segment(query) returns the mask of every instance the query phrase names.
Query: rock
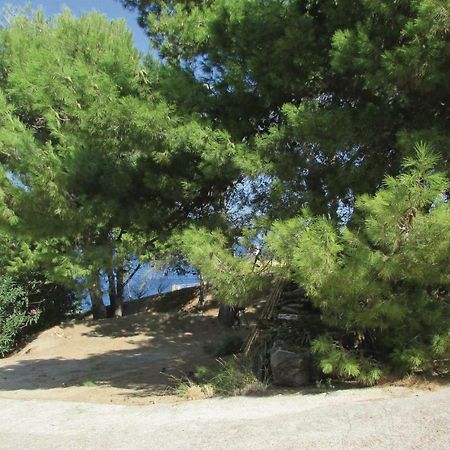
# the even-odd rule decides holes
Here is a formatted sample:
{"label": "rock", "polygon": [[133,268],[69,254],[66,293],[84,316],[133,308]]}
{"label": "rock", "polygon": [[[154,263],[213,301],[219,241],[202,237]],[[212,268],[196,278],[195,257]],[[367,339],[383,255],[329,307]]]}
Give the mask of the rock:
{"label": "rock", "polygon": [[303,386],[309,384],[311,379],[311,356],[308,351],[298,352],[287,351],[275,343],[271,350],[270,359],[270,363],[273,380],[273,383],[280,386],[295,387]]}

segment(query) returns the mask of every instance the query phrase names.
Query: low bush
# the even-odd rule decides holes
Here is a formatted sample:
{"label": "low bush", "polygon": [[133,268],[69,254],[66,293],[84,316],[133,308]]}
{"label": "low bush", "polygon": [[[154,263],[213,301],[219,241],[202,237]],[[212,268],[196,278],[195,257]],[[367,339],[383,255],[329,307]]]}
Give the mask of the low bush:
{"label": "low bush", "polygon": [[219,358],[220,368],[215,370],[204,367],[199,367],[192,378],[185,381],[180,381],[177,387],[177,392],[182,395],[188,398],[201,398],[210,397],[214,395],[225,396],[248,395],[264,392],[267,388],[267,384],[260,381],[246,364],[235,357],[226,361]]}
{"label": "low bush", "polygon": [[267,389],[267,385],[259,380],[250,368],[235,357],[227,361],[219,360],[221,367],[209,382],[213,386],[215,394],[224,396],[233,395],[247,395],[265,391]]}
{"label": "low bush", "polygon": [[39,316],[39,312],[37,309],[30,307],[26,293],[22,287],[18,285],[9,277],[0,278],[0,356],[3,357],[12,351],[16,346],[18,341],[22,336],[22,330],[28,326],[37,323]]}

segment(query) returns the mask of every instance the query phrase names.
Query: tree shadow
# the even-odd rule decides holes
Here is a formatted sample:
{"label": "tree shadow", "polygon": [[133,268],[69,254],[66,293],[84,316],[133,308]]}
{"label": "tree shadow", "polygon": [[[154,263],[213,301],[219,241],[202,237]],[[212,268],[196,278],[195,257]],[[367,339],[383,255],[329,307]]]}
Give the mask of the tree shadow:
{"label": "tree shadow", "polygon": [[[205,352],[205,347],[213,344],[216,340],[229,335],[230,331],[222,328],[213,317],[203,316],[182,317],[178,314],[149,314],[86,323],[86,331],[83,336],[92,337],[122,338],[119,345],[133,347],[103,352],[99,351],[82,358],[64,358],[60,357],[31,359],[32,352],[22,359],[0,361],[0,391],[33,390],[41,389],[46,390],[64,387],[81,386],[87,381],[100,386],[107,386],[127,390],[134,396],[163,395],[172,386],[175,379],[191,375],[198,366],[215,367],[217,363],[214,357]],[[63,330],[72,326],[67,324],[61,327]]]}
{"label": "tree shadow", "polygon": [[[194,315],[181,312],[175,313],[163,313],[149,312],[145,314],[137,314],[115,319],[93,320],[87,321],[86,324],[91,329],[84,335],[93,337],[97,336],[116,338],[132,337],[138,335],[144,335],[164,339],[165,341],[177,338],[181,339],[180,343],[193,341],[200,338],[203,340],[208,339],[207,332],[219,327],[216,318],[209,316]],[[184,334],[194,331],[196,334],[194,338]]]}
{"label": "tree shadow", "polygon": [[[235,335],[245,337],[247,329],[231,330],[220,325],[216,318],[212,316],[188,313],[178,306],[186,304],[183,298],[193,298],[192,293],[172,295],[172,303],[166,311],[166,297],[161,297],[161,310],[154,307],[155,298],[151,299],[151,308],[143,302],[136,312],[119,319],[87,320],[61,324],[61,331],[69,330],[77,324],[83,326],[77,330],[84,339],[79,342],[92,342],[99,338],[97,346],[90,346],[89,350],[76,352],[77,357],[63,357],[53,353],[52,357],[33,357],[33,351],[23,354],[23,358],[16,357],[0,361],[0,392],[23,390],[27,391],[60,389],[65,387],[82,386],[88,382],[92,385],[110,387],[124,390],[117,395],[132,397],[142,397],[164,395],[173,391],[176,380],[192,376],[199,366],[214,368],[219,365],[211,351],[206,351]],[[283,388],[271,387],[265,392],[249,394],[255,396],[266,396],[297,393],[321,393],[333,390],[326,388],[317,388],[313,387],[300,388]],[[100,348],[108,340],[108,350]],[[117,339],[117,349],[110,343]]]}

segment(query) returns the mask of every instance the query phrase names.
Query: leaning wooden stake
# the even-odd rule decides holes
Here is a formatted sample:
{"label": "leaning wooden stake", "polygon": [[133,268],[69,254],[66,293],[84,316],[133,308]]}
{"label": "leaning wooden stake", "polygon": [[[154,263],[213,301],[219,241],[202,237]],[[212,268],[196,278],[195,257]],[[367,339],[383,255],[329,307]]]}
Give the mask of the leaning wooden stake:
{"label": "leaning wooden stake", "polygon": [[[284,281],[281,279],[277,279],[274,284],[274,286],[259,318],[260,321],[267,321],[271,319],[273,315],[276,306],[280,298],[283,291],[284,285]],[[244,347],[244,356],[248,356],[248,355],[254,344],[257,341],[260,334],[260,330],[257,325],[248,338]]]}

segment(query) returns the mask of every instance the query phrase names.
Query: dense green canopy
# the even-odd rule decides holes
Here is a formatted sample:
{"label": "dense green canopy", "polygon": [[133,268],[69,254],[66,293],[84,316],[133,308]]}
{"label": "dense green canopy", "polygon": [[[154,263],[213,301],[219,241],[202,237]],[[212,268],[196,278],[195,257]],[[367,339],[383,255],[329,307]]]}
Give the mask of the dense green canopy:
{"label": "dense green canopy", "polygon": [[[323,330],[311,344],[324,373],[371,383],[379,379],[381,367],[400,368],[405,371],[447,370],[449,348],[448,294],[449,240],[448,177],[450,138],[450,10],[447,0],[350,1],[346,0],[270,0],[122,1],[127,7],[139,9],[139,20],[166,64],[166,76],[198,82],[196,101],[172,91],[168,98],[174,104],[199,110],[228,130],[235,140],[247,143],[247,159],[242,161],[243,172],[255,177],[254,190],[249,189],[250,181],[241,185],[243,192],[255,200],[252,229],[230,239],[217,231],[188,229],[180,237],[180,246],[193,264],[201,268],[224,300],[244,304],[271,273],[302,285],[313,305],[320,311]],[[427,147],[441,154],[439,163]],[[251,246],[258,245],[256,265]],[[199,249],[199,241],[205,242],[205,253]],[[236,241],[241,251],[236,255]]]}
{"label": "dense green canopy", "polygon": [[[236,255],[232,245],[218,232],[191,228],[180,235],[180,245],[189,261],[201,269],[205,279],[211,282],[220,298],[232,304],[244,305],[254,298],[260,298],[260,292],[272,277],[295,283],[304,289],[311,304],[320,314],[321,326],[319,330],[300,314],[300,321],[291,325],[311,338],[311,349],[316,355],[323,373],[345,379],[355,379],[366,384],[374,384],[388,369],[395,369],[402,373],[440,371],[444,374],[449,368],[450,342],[449,303],[450,257],[450,210],[444,194],[450,187],[449,181],[438,168],[439,159],[422,144],[417,147],[417,156],[405,161],[401,176],[386,178],[384,185],[374,196],[364,195],[357,199],[354,223],[348,227],[336,227],[330,219],[313,215],[307,210],[293,218],[275,221],[259,244],[260,251],[251,255]],[[275,323],[271,331],[276,336],[282,333],[283,328]]]}
{"label": "dense green canopy", "polygon": [[139,8],[140,23],[144,23],[154,45],[168,63],[194,75],[201,84],[208,87],[205,93],[207,100],[202,106],[209,115],[223,124],[237,139],[256,137],[256,148],[269,173],[278,180],[273,186],[274,203],[284,203],[281,214],[289,215],[301,205],[307,205],[315,211],[335,215],[340,205],[353,203],[355,194],[374,191],[386,173],[395,174],[403,157],[410,155],[415,142],[425,140],[444,155],[444,161],[448,162],[450,106],[450,85],[447,80],[450,63],[450,11],[446,0],[351,1],[347,0],[265,0],[123,1],[129,7]]}
{"label": "dense green canopy", "polygon": [[0,137],[1,159],[2,224],[30,243],[31,252],[38,258],[45,259],[49,268],[58,279],[96,278],[99,270],[114,270],[131,256],[154,250],[169,232],[187,220],[200,217],[221,204],[223,195],[235,174],[233,159],[237,150],[224,131],[216,130],[192,117],[179,115],[161,96],[152,84],[138,52],[133,48],[132,39],[123,22],[108,22],[106,18],[97,14],[84,15],[77,19],[67,11],[47,21],[40,12],[31,18],[20,15],[11,19],[10,25],[1,31],[0,119],[3,125]]}
{"label": "dense green canopy", "polygon": [[[154,259],[164,252],[175,258],[181,255],[201,272],[221,302],[247,305],[267,290],[274,277],[300,286],[305,292],[304,300],[317,314],[320,330],[312,333],[309,349],[317,356],[324,374],[374,383],[386,367],[409,371],[447,371],[450,356],[449,311],[449,215],[450,82],[450,10],[447,0],[352,1],[348,0],[121,0],[126,7],[139,10],[139,23],[144,26],[160,58],[140,54],[133,46],[131,35],[120,20],[111,22],[97,13],[74,18],[69,11],[47,20],[42,14],[10,16],[0,35],[0,285],[14,295],[5,296],[7,309],[25,295],[6,275],[39,269],[45,281],[89,289],[94,303],[102,306],[100,277],[108,277],[110,299],[120,307],[130,261]],[[29,304],[22,300],[19,321]]]}

